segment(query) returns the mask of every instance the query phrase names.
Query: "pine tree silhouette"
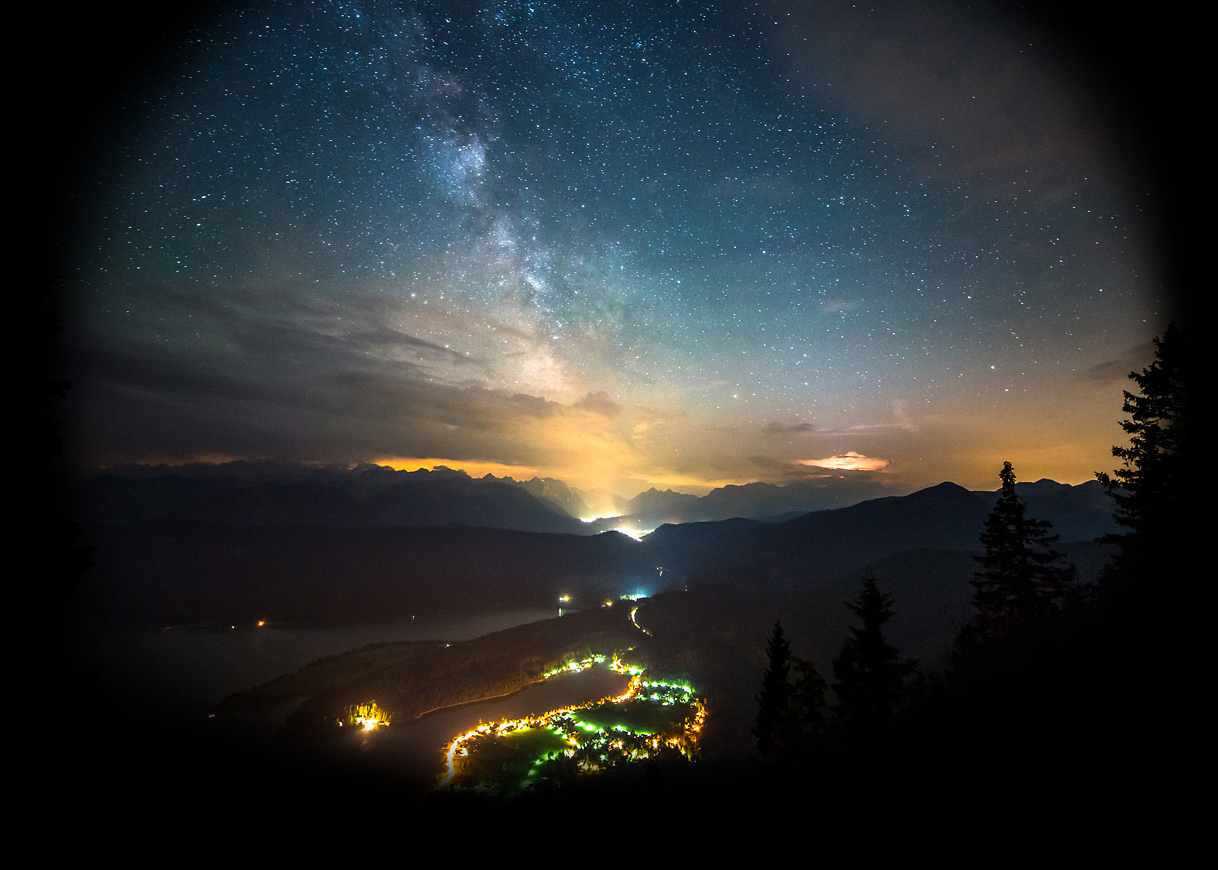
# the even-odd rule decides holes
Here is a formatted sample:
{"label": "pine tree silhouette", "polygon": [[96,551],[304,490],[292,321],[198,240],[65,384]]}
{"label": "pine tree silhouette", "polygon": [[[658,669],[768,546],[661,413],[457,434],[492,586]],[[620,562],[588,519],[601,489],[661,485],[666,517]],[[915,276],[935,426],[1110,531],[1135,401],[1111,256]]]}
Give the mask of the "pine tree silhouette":
{"label": "pine tree silhouette", "polygon": [[916,661],[899,659],[898,652],[885,638],[883,627],[892,617],[892,596],[880,592],[873,574],[864,575],[858,598],[847,605],[861,623],[851,627],[833,664],[835,681],[833,687],[837,700],[834,712],[834,727],[856,752],[869,753],[879,748],[887,738],[893,714],[903,689],[905,680],[915,669]]}
{"label": "pine tree silhouette", "polygon": [[769,665],[764,676],[761,694],[757,697],[758,715],[753,732],[761,758],[759,766],[771,777],[770,784],[789,784],[793,777],[805,775],[821,765],[822,757],[827,748],[824,742],[826,727],[824,713],[827,686],[824,680],[811,662],[792,656],[780,623],[776,623],[767,647]]}
{"label": "pine tree silhouette", "polygon": [[1104,584],[1111,596],[1121,598],[1152,577],[1192,568],[1181,554],[1197,541],[1192,531],[1198,521],[1195,501],[1182,497],[1196,477],[1194,459],[1197,455],[1196,392],[1191,380],[1196,370],[1191,335],[1171,324],[1162,339],[1155,338],[1156,360],[1139,374],[1131,372],[1129,376],[1138,386],[1140,395],[1125,391],[1123,411],[1131,416],[1120,424],[1131,437],[1129,447],[1113,446],[1112,453],[1124,466],[1112,473],[1096,472],[1097,478],[1116,502],[1115,519],[1129,531],[1101,539],[1120,546],[1119,555]]}
{"label": "pine tree silhouette", "polygon": [[786,719],[788,715],[793,689],[789,680],[791,664],[789,645],[785,638],[780,620],[776,622],[767,646],[768,666],[765,672],[760,695],[756,698],[758,705],[757,719],[753,732],[763,762],[772,761],[781,750]]}
{"label": "pine tree silhouette", "polygon": [[985,554],[974,557],[980,566],[974,576],[973,615],[957,636],[953,657],[953,669],[960,678],[1020,669],[1029,655],[1047,650],[1045,643],[1062,627],[1060,617],[1074,594],[1074,567],[1052,546],[1058,539],[1050,523],[1028,517],[1025,502],[1016,494],[1016,479],[1011,463],[1006,461],[1000,473],[1003,488],[996,504],[986,520],[980,538]]}
{"label": "pine tree silhouette", "polygon": [[[1124,392],[1123,411],[1130,416],[1120,424],[1131,440],[1128,447],[1114,446],[1111,453],[1123,463],[1115,472],[1096,474],[1116,503],[1115,520],[1128,531],[1100,539],[1118,546],[1117,556],[1101,579],[1098,598],[1101,632],[1095,646],[1106,662],[1119,660],[1134,637],[1146,653],[1121,667],[1102,671],[1111,720],[1118,711],[1126,726],[1127,740],[1151,751],[1182,752],[1181,756],[1162,765],[1164,770],[1181,769],[1196,763],[1195,748],[1206,745],[1202,705],[1209,682],[1208,672],[1200,666],[1207,634],[1202,621],[1209,611],[1195,594],[1183,597],[1189,579],[1204,576],[1206,534],[1201,524],[1209,519],[1202,490],[1207,479],[1200,471],[1198,408],[1199,347],[1193,334],[1172,324],[1155,344],[1155,361],[1140,373],[1129,373],[1139,393]],[[1157,704],[1134,711],[1118,710],[1129,685],[1146,685],[1158,697],[1175,699],[1179,706],[1167,716]]]}

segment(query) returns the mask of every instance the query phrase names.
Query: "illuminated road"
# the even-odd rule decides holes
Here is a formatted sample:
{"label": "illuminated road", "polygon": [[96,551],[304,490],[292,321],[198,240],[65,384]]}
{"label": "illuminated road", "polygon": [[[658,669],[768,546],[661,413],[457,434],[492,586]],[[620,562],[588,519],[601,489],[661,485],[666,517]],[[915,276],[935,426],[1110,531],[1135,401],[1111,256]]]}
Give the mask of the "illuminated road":
{"label": "illuminated road", "polygon": [[[608,667],[631,677],[627,690],[622,695],[553,710],[535,716],[482,724],[452,739],[445,752],[445,772],[434,790],[445,790],[458,781],[458,759],[473,756],[478,750],[509,734],[526,732],[532,729],[549,729],[566,744],[567,749],[541,753],[534,758],[524,778],[522,788],[531,785],[542,764],[563,755],[579,773],[595,773],[617,763],[641,760],[667,746],[691,758],[706,717],[705,706],[688,684],[645,680],[643,669],[627,665],[616,654]],[[669,719],[669,727],[659,730],[636,730],[620,724],[604,725],[605,711],[631,701],[638,701],[657,710],[664,707],[688,707],[692,713],[681,720]],[[578,672],[606,662],[605,657],[599,656],[572,663],[542,676],[543,681],[562,674]],[[643,633],[651,635],[636,622],[636,606],[630,613],[632,624]],[[635,707],[624,719],[639,718],[641,709]],[[658,722],[665,718],[654,713],[649,718]]]}

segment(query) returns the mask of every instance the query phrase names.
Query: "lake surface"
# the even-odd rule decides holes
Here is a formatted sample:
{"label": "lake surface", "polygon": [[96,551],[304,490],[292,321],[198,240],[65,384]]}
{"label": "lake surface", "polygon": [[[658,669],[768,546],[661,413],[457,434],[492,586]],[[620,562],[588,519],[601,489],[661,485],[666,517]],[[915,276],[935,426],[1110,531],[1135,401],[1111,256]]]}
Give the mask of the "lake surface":
{"label": "lake surface", "polygon": [[188,719],[204,718],[215,703],[231,693],[260,685],[283,674],[292,673],[318,659],[381,642],[436,640],[461,641],[515,626],[555,617],[556,611],[529,609],[442,616],[400,624],[322,628],[266,626],[224,630],[176,628],[153,631],[93,630],[78,638],[72,656],[75,665],[93,674],[110,691],[117,692],[144,709],[158,708],[173,716]]}

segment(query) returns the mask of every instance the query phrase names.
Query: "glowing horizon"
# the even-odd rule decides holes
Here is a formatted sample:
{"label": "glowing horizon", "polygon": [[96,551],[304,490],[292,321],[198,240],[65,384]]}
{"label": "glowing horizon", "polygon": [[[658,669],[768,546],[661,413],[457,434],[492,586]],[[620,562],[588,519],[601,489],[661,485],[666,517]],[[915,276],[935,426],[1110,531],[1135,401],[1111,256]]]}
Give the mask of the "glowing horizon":
{"label": "glowing horizon", "polygon": [[[580,490],[632,495],[654,488],[703,496],[717,487],[812,480],[850,494],[864,481],[908,492],[945,481],[992,490],[1005,460],[1024,478],[1080,483],[1111,467],[1128,372],[1144,367],[1174,311],[1158,228],[1157,163],[1127,156],[1128,117],[1103,114],[1102,76],[1073,75],[1071,49],[1019,7],[884,6],[865,13],[849,4],[536,3],[485,14],[433,4],[376,7],[360,15],[286,0],[240,4],[141,44],[164,75],[134,79],[86,115],[96,126],[62,137],[73,151],[45,174],[61,183],[64,314],[64,456],[77,466],[257,459],[461,470],[475,477],[556,478]],[[107,45],[83,42],[80,56],[112,65]]]}

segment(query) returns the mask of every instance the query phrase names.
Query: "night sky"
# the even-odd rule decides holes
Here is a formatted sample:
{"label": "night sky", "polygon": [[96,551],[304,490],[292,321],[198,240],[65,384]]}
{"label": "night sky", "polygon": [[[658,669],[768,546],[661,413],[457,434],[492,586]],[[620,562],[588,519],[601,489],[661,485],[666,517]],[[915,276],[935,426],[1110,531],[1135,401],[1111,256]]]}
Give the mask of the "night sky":
{"label": "night sky", "polygon": [[1005,459],[1021,478],[1079,483],[1112,466],[1127,372],[1144,366],[1174,311],[1158,223],[1166,207],[1139,160],[1146,117],[1112,75],[1126,68],[1067,28],[1004,4],[712,2],[286,2],[212,5],[143,39],[122,19],[88,40],[98,70],[61,203],[68,238],[56,262],[66,294],[67,454],[85,465],[253,458],[465,468],[475,475],[549,476],[630,496],[650,486],[701,493],[716,485],[828,475],[873,478],[905,491],[944,480],[994,490]]}

